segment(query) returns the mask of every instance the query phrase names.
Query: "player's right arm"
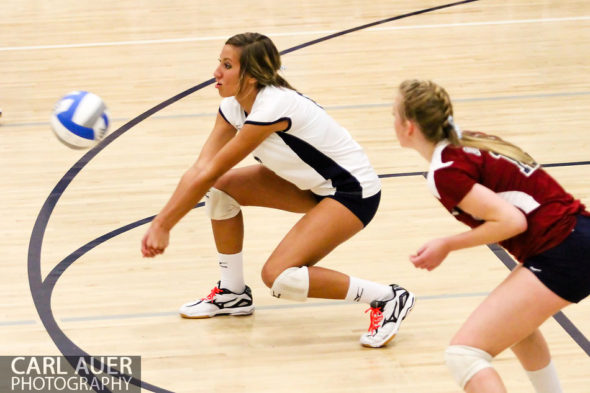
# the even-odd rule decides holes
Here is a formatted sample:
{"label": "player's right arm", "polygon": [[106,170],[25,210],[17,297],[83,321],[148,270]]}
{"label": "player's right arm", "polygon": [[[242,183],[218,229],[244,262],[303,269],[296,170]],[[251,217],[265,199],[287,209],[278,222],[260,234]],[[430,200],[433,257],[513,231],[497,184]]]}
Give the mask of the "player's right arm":
{"label": "player's right arm", "polygon": [[472,188],[458,204],[459,208],[473,217],[477,217],[484,222],[480,225],[465,232],[431,240],[420,248],[416,254],[410,257],[411,262],[417,267],[429,270],[433,270],[445,259],[449,252],[456,250],[487,244],[497,243],[501,241],[515,236],[527,230],[527,222],[525,214],[518,208],[502,198],[490,189],[476,182]]}

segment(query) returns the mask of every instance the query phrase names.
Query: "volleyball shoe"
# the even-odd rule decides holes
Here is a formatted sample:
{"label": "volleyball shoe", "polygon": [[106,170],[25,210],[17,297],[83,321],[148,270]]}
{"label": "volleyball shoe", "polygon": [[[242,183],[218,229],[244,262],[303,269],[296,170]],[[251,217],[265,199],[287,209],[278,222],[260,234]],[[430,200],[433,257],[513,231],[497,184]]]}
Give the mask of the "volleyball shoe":
{"label": "volleyball shoe", "polygon": [[397,334],[401,324],[413,307],[415,300],[414,294],[395,284],[390,285],[393,293],[391,298],[387,300],[375,300],[371,302],[370,307],[364,312],[370,312],[370,325],[367,333],[363,334],[360,339],[360,343],[366,347],[378,348],[384,346],[392,340]]}
{"label": "volleyball shoe", "polygon": [[227,289],[220,287],[220,280],[217,284],[206,297],[195,301],[183,304],[179,311],[180,315],[184,318],[190,318],[194,319],[201,318],[206,318],[223,315],[249,315],[254,312],[254,308],[251,290],[247,285],[242,293],[235,293]]}

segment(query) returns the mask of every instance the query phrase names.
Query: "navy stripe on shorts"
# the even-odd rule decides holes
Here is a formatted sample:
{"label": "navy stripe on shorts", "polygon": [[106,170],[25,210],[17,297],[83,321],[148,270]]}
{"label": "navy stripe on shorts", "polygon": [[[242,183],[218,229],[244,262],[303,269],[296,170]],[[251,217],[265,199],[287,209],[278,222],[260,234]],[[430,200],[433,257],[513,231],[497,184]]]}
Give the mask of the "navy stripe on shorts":
{"label": "navy stripe on shorts", "polygon": [[336,200],[347,208],[360,219],[364,226],[366,227],[376,214],[380,201],[381,195],[381,191],[370,197],[362,198],[361,194],[340,192],[337,191],[334,195],[321,196],[316,194],[313,194],[318,202],[326,198],[330,198]]}

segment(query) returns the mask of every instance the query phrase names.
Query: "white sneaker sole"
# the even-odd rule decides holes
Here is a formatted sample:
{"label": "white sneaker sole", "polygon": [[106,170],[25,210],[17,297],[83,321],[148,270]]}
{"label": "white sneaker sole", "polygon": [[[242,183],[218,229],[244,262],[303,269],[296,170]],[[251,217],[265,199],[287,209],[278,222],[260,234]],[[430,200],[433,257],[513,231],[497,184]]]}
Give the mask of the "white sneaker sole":
{"label": "white sneaker sole", "polygon": [[228,315],[235,316],[243,316],[250,315],[254,312],[255,308],[252,304],[252,306],[244,307],[229,309],[222,309],[210,313],[204,314],[191,315],[187,313],[180,312],[180,317],[188,319],[200,319],[211,318],[211,317]]}

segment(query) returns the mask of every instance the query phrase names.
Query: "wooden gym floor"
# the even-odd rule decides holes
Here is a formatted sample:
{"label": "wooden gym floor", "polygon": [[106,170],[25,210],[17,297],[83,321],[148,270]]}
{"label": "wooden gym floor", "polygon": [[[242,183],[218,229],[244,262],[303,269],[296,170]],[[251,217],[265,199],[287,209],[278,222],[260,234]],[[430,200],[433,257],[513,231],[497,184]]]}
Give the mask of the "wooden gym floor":
{"label": "wooden gym floor", "polygon": [[[182,1],[102,2],[57,0],[50,2],[8,0],[0,3],[0,107],[4,111],[0,120],[0,246],[3,251],[0,318],[1,355],[58,355],[62,353],[141,356],[144,392],[385,392],[442,393],[459,391],[443,364],[442,353],[450,338],[477,304],[507,275],[506,256],[485,246],[454,253],[434,272],[415,270],[407,258],[430,237],[463,229],[430,194],[421,175],[427,164],[414,152],[400,149],[394,136],[391,106],[396,86],[406,77],[430,78],[446,87],[454,99],[457,122],[464,128],[495,133],[524,147],[575,196],[590,204],[590,138],[587,127],[590,104],[590,3],[582,0],[548,1],[482,0],[433,9],[451,3],[440,0],[370,1],[351,0],[301,1],[288,4],[269,1]],[[383,350],[362,349],[357,340],[369,324],[364,305],[322,300],[295,303],[272,298],[258,275],[263,262],[298,216],[272,210],[245,208],[246,231],[245,250],[247,283],[252,287],[257,310],[252,317],[181,320],[176,312],[181,303],[206,295],[219,278],[209,221],[198,207],[173,230],[171,245],[164,256],[144,261],[138,249],[147,222],[165,203],[182,173],[195,159],[212,126],[220,98],[209,84],[166,106],[159,104],[210,79],[225,38],[244,30],[268,34],[280,50],[296,49],[283,56],[286,77],[297,89],[316,100],[362,144],[383,181],[383,199],[376,219],[363,231],[320,263],[356,276],[385,283],[399,283],[416,293],[418,302],[394,341]],[[89,152],[71,150],[60,144],[51,133],[48,118],[55,102],[71,90],[90,90],[105,99],[112,119],[111,136],[103,147]],[[590,301],[585,301],[542,325],[566,393],[581,393],[590,391]],[[511,392],[533,392],[515,356],[508,351],[498,356],[494,363]],[[393,20],[342,34],[337,33],[389,18]],[[300,46],[333,34],[328,40]],[[140,116],[155,107],[153,116]]]}

